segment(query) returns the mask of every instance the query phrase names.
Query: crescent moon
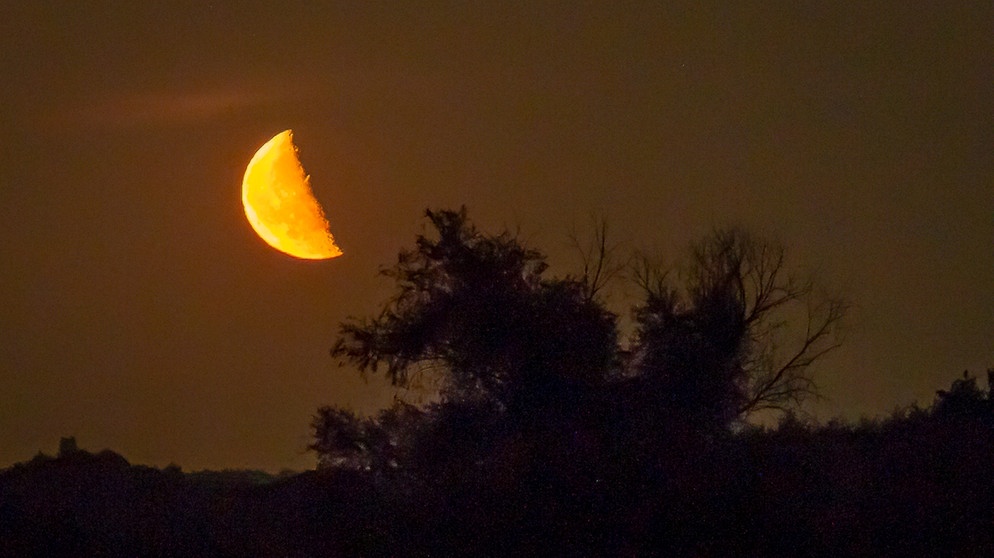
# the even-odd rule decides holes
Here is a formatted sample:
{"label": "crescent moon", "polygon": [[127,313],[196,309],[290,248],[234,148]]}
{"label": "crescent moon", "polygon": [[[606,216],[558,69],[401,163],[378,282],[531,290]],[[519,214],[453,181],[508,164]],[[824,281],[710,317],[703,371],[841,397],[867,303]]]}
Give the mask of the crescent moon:
{"label": "crescent moon", "polygon": [[312,260],[319,260],[337,257],[343,253],[335,243],[328,221],[322,208],[314,196],[310,184],[310,177],[305,173],[298,156],[298,150],[292,139],[292,130],[286,130],[275,136],[258,149],[246,168],[242,186],[242,199],[247,220],[259,237],[272,247],[293,257]]}

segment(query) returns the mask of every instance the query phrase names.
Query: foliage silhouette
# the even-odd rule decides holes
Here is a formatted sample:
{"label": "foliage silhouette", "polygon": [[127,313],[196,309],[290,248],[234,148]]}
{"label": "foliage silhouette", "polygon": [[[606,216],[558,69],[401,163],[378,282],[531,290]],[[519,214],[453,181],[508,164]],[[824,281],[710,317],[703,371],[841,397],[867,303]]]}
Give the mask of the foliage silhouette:
{"label": "foliage silhouette", "polygon": [[686,435],[676,417],[651,413],[633,402],[654,399],[638,377],[621,376],[581,388],[543,408],[543,419],[516,411],[499,396],[450,397],[423,409],[399,403],[369,419],[326,407],[315,419],[315,428],[326,426],[312,446],[324,460],[318,470],[276,477],[256,471],[184,472],[174,464],[163,470],[133,465],[113,451],[91,454],[66,437],[56,458],[43,455],[0,472],[0,556],[461,556],[468,555],[867,556],[985,556],[994,554],[994,474],[994,425],[989,371],[986,391],[968,373],[940,392],[930,406],[899,409],[889,417],[850,424],[836,420],[822,425],[789,411],[775,428],[747,424],[738,429]]}
{"label": "foliage silhouette", "polygon": [[[509,232],[489,236],[477,230],[467,219],[465,210],[425,212],[434,234],[418,236],[415,249],[402,251],[395,266],[382,272],[396,282],[399,290],[375,319],[345,322],[331,354],[355,363],[363,373],[383,367],[393,383],[406,387],[418,374],[438,375],[442,399],[418,414],[409,408],[403,417],[386,415],[363,421],[331,409],[320,409],[313,424],[317,442],[311,445],[325,463],[358,447],[374,447],[368,439],[372,434],[394,441],[378,447],[392,451],[390,458],[370,458],[382,464],[446,463],[455,468],[485,460],[483,456],[516,431],[547,428],[559,421],[568,421],[582,406],[579,402],[608,382],[616,367],[617,334],[616,317],[594,300],[583,279],[545,277],[544,255],[520,244]],[[452,436],[467,442],[452,453]]]}
{"label": "foliage silhouette", "polygon": [[979,388],[976,382],[977,378],[969,375],[968,371],[964,371],[962,378],[954,381],[949,390],[938,390],[933,412],[940,417],[949,419],[966,418],[984,418],[988,420],[994,419],[994,399],[991,392],[991,385],[994,381],[994,369],[989,369],[987,373],[988,379],[988,388],[987,392]]}
{"label": "foliage silhouette", "polygon": [[[756,412],[769,409],[785,411],[802,403],[808,397],[818,395],[810,366],[840,345],[839,329],[848,305],[842,298],[819,295],[812,279],[801,279],[787,270],[784,247],[753,237],[739,228],[714,231],[694,247],[682,276],[684,285],[675,285],[673,271],[662,271],[643,257],[637,263],[634,276],[646,299],[635,311],[637,327],[632,362],[648,388],[679,413],[696,417],[694,422],[714,430]],[[800,332],[793,330],[799,320]]]}
{"label": "foliage silhouette", "polygon": [[[387,272],[401,288],[377,319],[347,323],[335,354],[373,372],[379,364],[400,385],[420,374],[438,374],[444,387],[441,400],[419,408],[400,401],[370,418],[330,407],[319,409],[313,423],[318,470],[276,477],[257,471],[185,472],[174,464],[163,470],[133,465],[111,450],[92,454],[65,437],[57,458],[43,455],[0,472],[0,556],[430,556],[434,555],[905,556],[978,556],[994,554],[994,412],[990,369],[986,391],[967,372],[926,407],[899,408],[887,418],[818,424],[790,406],[810,392],[808,364],[834,345],[835,312],[819,314],[785,358],[758,365],[783,338],[766,335],[780,326],[771,313],[814,292],[784,279],[782,257],[735,232],[716,232],[694,254],[678,289],[672,276],[653,271],[641,275],[647,298],[635,309],[638,332],[631,352],[620,351],[612,316],[598,302],[596,271],[570,279],[546,278],[540,253],[522,247],[512,236],[479,234],[461,212],[428,212],[437,236],[425,236]],[[749,424],[727,428],[754,401],[786,410],[776,428]]]}
{"label": "foliage silhouette", "polygon": [[382,410],[374,417],[361,418],[348,411],[327,406],[320,408],[312,423],[316,440],[308,447],[318,455],[318,466],[324,468],[333,467],[363,470],[384,470],[396,468],[410,456],[419,429],[424,427],[424,412],[409,404],[396,400],[391,408]]}
{"label": "foliage silhouette", "polygon": [[[381,273],[395,282],[398,290],[374,319],[351,319],[343,324],[331,354],[356,365],[363,374],[384,368],[390,381],[403,387],[428,374],[441,386],[441,400],[422,409],[397,407],[365,420],[336,409],[320,408],[312,424],[320,464],[386,470],[430,463],[449,463],[456,468],[502,461],[509,441],[523,435],[547,438],[541,449],[529,444],[529,460],[543,459],[577,449],[557,432],[600,451],[625,446],[630,460],[653,460],[670,445],[686,445],[694,435],[723,433],[732,422],[760,409],[788,409],[816,392],[809,366],[839,345],[836,334],[846,306],[840,299],[816,300],[814,283],[788,274],[783,247],[754,239],[740,229],[718,230],[694,247],[680,288],[671,280],[673,275],[641,262],[634,277],[645,299],[633,309],[637,328],[630,351],[620,349],[616,316],[605,308],[597,295],[621,270],[616,246],[608,243],[606,222],[599,222],[593,241],[584,247],[573,237],[584,261],[581,275],[548,279],[543,254],[520,243],[512,233],[485,234],[473,227],[464,209],[425,212],[431,231],[417,237],[414,249],[400,251],[397,263]],[[795,346],[789,346],[789,318],[805,320]]]}
{"label": "foliage silhouette", "polygon": [[341,335],[331,353],[356,363],[361,371],[375,370],[383,363],[392,382],[406,386],[411,373],[426,366],[444,375],[443,395],[450,399],[491,398],[504,405],[524,404],[522,400],[542,397],[543,389],[556,389],[568,384],[597,384],[612,362],[617,335],[614,316],[586,297],[582,282],[571,280],[548,280],[542,276],[547,267],[541,253],[524,247],[507,232],[496,235],[481,234],[468,222],[465,210],[425,212],[438,237],[418,236],[415,251],[402,250],[395,266],[382,272],[396,281],[399,291],[375,320],[354,320],[341,326]]}

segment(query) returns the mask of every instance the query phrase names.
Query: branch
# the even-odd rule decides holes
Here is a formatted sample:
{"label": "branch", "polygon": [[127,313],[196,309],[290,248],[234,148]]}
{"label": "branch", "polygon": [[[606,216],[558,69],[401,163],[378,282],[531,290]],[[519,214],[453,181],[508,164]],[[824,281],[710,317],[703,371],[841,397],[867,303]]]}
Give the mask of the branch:
{"label": "branch", "polygon": [[590,216],[593,224],[593,238],[588,242],[582,243],[574,227],[569,236],[571,246],[580,254],[582,269],[582,277],[581,281],[585,290],[585,297],[588,302],[593,300],[603,288],[621,274],[629,265],[631,258],[623,262],[617,259],[618,244],[608,244],[608,227],[606,219],[602,217]]}
{"label": "branch", "polygon": [[[819,348],[819,343],[835,333],[839,322],[844,316],[847,306],[842,300],[829,300],[822,319],[816,322],[814,316],[820,309],[808,306],[808,317],[803,340],[800,345],[787,360],[773,371],[754,391],[752,395],[739,409],[739,414],[749,413],[764,408],[770,408],[770,404],[780,404],[781,401],[790,400],[797,402],[809,395],[817,395],[814,381],[804,375],[804,371],[827,354],[841,346],[841,341],[837,340]],[[765,353],[768,357],[773,350],[772,346],[769,352]],[[765,343],[772,343],[773,339],[767,339]]]}

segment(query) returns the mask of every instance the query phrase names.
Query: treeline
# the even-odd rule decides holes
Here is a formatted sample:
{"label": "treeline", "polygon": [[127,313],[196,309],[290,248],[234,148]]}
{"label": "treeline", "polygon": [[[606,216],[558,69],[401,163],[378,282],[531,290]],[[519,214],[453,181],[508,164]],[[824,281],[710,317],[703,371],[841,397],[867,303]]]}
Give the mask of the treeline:
{"label": "treeline", "polygon": [[910,407],[884,419],[848,424],[836,421],[824,425],[807,422],[790,413],[774,428],[753,427],[706,438],[676,437],[651,450],[636,446],[602,446],[592,450],[588,441],[571,437],[529,439],[527,434],[504,446],[495,462],[454,470],[441,466],[409,473],[367,472],[370,484],[383,492],[380,553],[488,555],[656,556],[981,556],[994,552],[994,400],[989,389],[978,389],[975,377],[958,380],[929,407]]}
{"label": "treeline", "polygon": [[[373,319],[352,319],[344,324],[331,354],[356,366],[364,374],[382,370],[394,384],[404,387],[424,382],[439,387],[439,401],[417,408],[401,401],[376,417],[361,419],[342,409],[321,408],[314,422],[315,449],[323,466],[414,469],[454,460],[472,463],[492,457],[497,446],[519,437],[574,435],[589,438],[590,444],[657,447],[676,436],[713,436],[741,424],[759,410],[789,410],[817,393],[810,366],[839,346],[838,330],[847,306],[843,299],[826,295],[813,281],[790,271],[782,246],[753,237],[739,229],[717,230],[693,247],[684,262],[665,269],[640,256],[623,257],[607,241],[606,226],[600,225],[590,243],[578,246],[583,257],[581,274],[548,278],[544,254],[523,245],[511,233],[485,234],[473,226],[462,211],[427,211],[431,233],[418,236],[414,248],[401,251],[396,264],[382,273],[396,283],[396,293]],[[631,310],[636,328],[630,339],[620,339],[617,315],[608,309],[601,296],[610,280],[629,280],[641,293]]]}
{"label": "treeline", "polygon": [[[912,406],[883,419],[819,424],[801,418],[803,401],[818,395],[812,366],[837,346],[846,303],[789,269],[784,248],[736,229],[715,231],[691,248],[684,260],[664,269],[643,256],[625,256],[608,242],[603,224],[579,250],[583,261],[576,275],[549,278],[544,256],[509,233],[487,234],[476,230],[463,211],[427,211],[429,229],[384,272],[398,288],[375,317],[345,321],[331,354],[365,374],[383,373],[398,386],[436,385],[436,396],[423,406],[401,401],[369,418],[329,406],[318,410],[312,423],[318,470],[276,477],[254,472],[184,474],[177,466],[161,470],[131,465],[113,451],[93,455],[65,442],[57,459],[44,456],[0,472],[0,557],[9,556],[892,556],[974,556],[994,554],[994,401],[989,371],[986,390],[966,373],[926,407]],[[612,281],[629,281],[639,293],[631,309],[635,332],[625,340],[603,297]],[[782,414],[777,427],[755,426],[758,412]]]}
{"label": "treeline", "polygon": [[[715,231],[691,248],[684,262],[662,269],[643,256],[619,257],[602,225],[582,248],[582,274],[548,278],[542,253],[521,245],[511,233],[483,234],[470,223],[464,210],[427,212],[430,229],[384,273],[398,288],[376,317],[346,321],[331,353],[366,373],[384,372],[399,387],[418,382],[440,386],[438,400],[423,407],[400,402],[373,417],[359,417],[343,409],[321,408],[312,423],[321,470],[356,470],[386,488],[388,548],[416,553],[615,555],[846,555],[969,554],[992,547],[994,496],[989,470],[993,455],[991,392],[979,389],[973,377],[959,380],[928,409],[913,408],[878,423],[807,425],[794,413],[817,389],[811,366],[836,347],[847,304],[789,269],[784,248],[736,229]],[[601,296],[609,280],[629,280],[641,293],[633,308],[635,335],[624,341]],[[759,411],[785,413],[779,429],[752,427],[749,419]]]}
{"label": "treeline", "polygon": [[530,439],[527,434],[502,444],[501,457],[458,469],[442,465],[415,470],[332,467],[293,475],[269,476],[258,472],[184,473],[177,467],[159,469],[131,465],[115,452],[62,451],[58,457],[40,456],[0,472],[0,556],[434,556],[438,555],[705,556],[983,556],[994,550],[994,396],[966,375],[938,394],[933,405],[900,410],[885,419],[820,425],[787,414],[775,428],[752,427],[704,439],[679,439],[653,452],[637,446],[598,446],[574,437]]}

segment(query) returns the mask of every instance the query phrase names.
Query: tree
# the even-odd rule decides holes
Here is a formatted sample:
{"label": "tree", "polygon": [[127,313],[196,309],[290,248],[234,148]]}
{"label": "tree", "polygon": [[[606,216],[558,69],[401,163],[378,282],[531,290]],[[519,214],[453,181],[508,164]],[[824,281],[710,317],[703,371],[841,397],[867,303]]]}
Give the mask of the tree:
{"label": "tree", "polygon": [[312,421],[315,441],[307,447],[318,454],[318,465],[322,468],[343,468],[365,470],[383,470],[397,468],[409,455],[419,430],[424,422],[424,413],[409,404],[395,400],[394,405],[381,411],[374,417],[359,417],[350,411],[329,407],[321,407]]}
{"label": "tree", "polygon": [[992,394],[994,375],[994,369],[988,369],[988,388],[986,392],[977,385],[977,378],[970,375],[968,371],[963,371],[963,378],[954,380],[949,390],[938,390],[932,412],[937,416],[945,418],[983,418],[989,421],[994,421],[994,398]]}
{"label": "tree", "polygon": [[620,278],[632,260],[632,256],[621,257],[621,246],[617,243],[608,243],[608,224],[606,218],[591,215],[592,232],[590,238],[582,238],[574,227],[569,236],[570,243],[579,257],[580,275],[574,280],[582,285],[586,296],[589,300],[593,300],[601,295],[604,289],[616,279]]}
{"label": "tree", "polygon": [[392,383],[406,386],[415,372],[441,375],[443,400],[490,401],[518,416],[540,413],[565,402],[573,393],[601,383],[615,357],[617,341],[616,317],[594,300],[583,280],[544,278],[546,267],[542,253],[526,247],[507,231],[492,236],[480,232],[468,221],[464,207],[459,211],[426,211],[426,216],[436,235],[418,235],[415,249],[401,251],[396,265],[382,272],[397,283],[397,293],[388,300],[379,316],[371,320],[351,320],[343,324],[332,354],[356,364],[362,372],[376,371],[383,364]]}
{"label": "tree", "polygon": [[[495,235],[481,233],[469,222],[465,209],[425,212],[432,231],[418,236],[414,248],[401,251],[396,264],[381,273],[396,282],[397,290],[374,319],[350,319],[343,324],[331,354],[357,366],[362,374],[383,369],[393,384],[406,387],[422,376],[432,376],[440,390],[440,401],[423,409],[418,421],[363,420],[330,409],[322,410],[313,424],[317,440],[312,448],[332,462],[357,462],[371,467],[370,452],[384,453],[378,464],[409,461],[413,454],[443,454],[455,440],[472,440],[463,455],[472,463],[504,439],[528,431],[552,440],[558,435],[602,440],[619,448],[648,430],[658,433],[678,423],[714,432],[761,409],[787,409],[816,393],[809,366],[839,345],[836,333],[846,305],[838,299],[817,299],[814,284],[787,273],[783,248],[752,238],[740,230],[717,231],[695,246],[683,274],[663,272],[642,260],[635,277],[646,298],[635,309],[636,330],[630,352],[620,350],[615,315],[604,308],[598,293],[617,271],[615,248],[606,242],[606,227],[601,222],[591,245],[581,250],[583,274],[549,279],[543,254],[524,246],[507,230]],[[787,324],[800,315],[802,327],[794,339]],[[648,437],[646,447],[658,446]]]}
{"label": "tree", "polygon": [[61,458],[67,458],[79,455],[81,452],[76,441],[75,437],[61,437],[59,445],[59,451],[58,456]]}
{"label": "tree", "polygon": [[[636,332],[632,360],[635,373],[669,409],[688,415],[709,428],[725,425],[763,409],[786,410],[818,394],[809,367],[840,345],[839,327],[848,305],[841,299],[820,295],[811,279],[802,279],[786,270],[785,250],[777,244],[755,239],[741,229],[717,230],[693,247],[683,275],[683,288],[673,285],[674,272],[661,270],[642,257],[634,275],[646,298],[635,310]],[[792,319],[800,318],[801,329],[791,329]]]}

